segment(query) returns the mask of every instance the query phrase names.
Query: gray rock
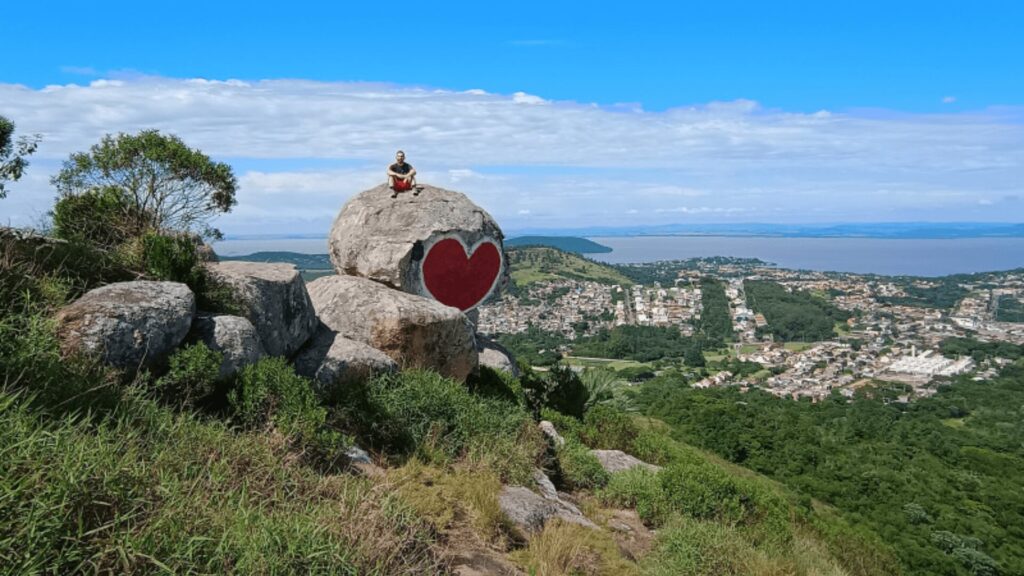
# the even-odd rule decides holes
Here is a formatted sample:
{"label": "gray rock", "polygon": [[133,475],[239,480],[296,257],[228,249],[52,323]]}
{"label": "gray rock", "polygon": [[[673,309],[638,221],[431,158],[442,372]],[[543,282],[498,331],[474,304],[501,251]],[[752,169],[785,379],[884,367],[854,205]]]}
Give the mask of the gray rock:
{"label": "gray rock", "polygon": [[541,470],[535,468],[532,473],[532,477],[541,495],[548,500],[559,500],[558,492],[550,478]]}
{"label": "gray rock", "polygon": [[637,467],[642,467],[652,472],[656,472],[662,469],[661,467],[644,462],[630,455],[619,450],[591,450],[591,454],[595,456],[608,473],[613,473],[622,471]]}
{"label": "gray rock", "polygon": [[243,317],[227,315],[199,315],[194,319],[188,340],[195,342],[199,340],[212,350],[220,352],[223,356],[219,377],[225,378],[234,374],[246,365],[255,363],[266,355],[255,328],[249,320]]}
{"label": "gray rock", "polygon": [[565,444],[565,440],[557,431],[553,423],[546,420],[544,420],[539,422],[538,426],[542,432],[548,439],[551,444],[556,447],[559,447]]}
{"label": "gray rock", "polygon": [[328,394],[340,386],[366,379],[377,374],[396,371],[398,367],[396,362],[384,353],[366,344],[341,336],[321,322],[316,333],[295,357],[294,364],[297,373],[313,380],[320,394]]}
{"label": "gray rock", "polygon": [[596,529],[596,525],[584,516],[575,506],[561,500],[552,500],[544,497],[522,486],[504,486],[499,494],[499,506],[508,519],[520,530],[525,537],[542,530],[545,524],[552,518],[558,518],[564,521]]}
{"label": "gray rock", "polygon": [[373,463],[368,453],[363,449],[353,445],[346,449],[345,454],[350,461],[354,463],[371,464]]}
{"label": "gray rock", "polygon": [[107,364],[120,368],[152,367],[161,365],[187,335],[195,313],[195,297],[185,284],[173,282],[133,281],[111,284],[90,291],[57,313],[58,331],[64,353],[79,352],[98,356]]}
{"label": "gray rock", "polygon": [[423,284],[421,265],[425,255],[433,243],[452,237],[458,238],[466,249],[472,249],[481,241],[490,240],[496,244],[501,258],[501,266],[490,294],[497,294],[508,279],[507,260],[504,254],[502,232],[491,216],[461,193],[425,185],[421,195],[403,194],[393,200],[385,184],[356,195],[343,206],[333,225],[329,238],[330,256],[338,274],[368,278],[409,293],[432,297]]}
{"label": "gray rock", "polygon": [[498,371],[503,371],[508,373],[517,378],[521,375],[518,366],[511,352],[498,343],[477,333],[476,338],[477,348],[480,365],[485,366]]}
{"label": "gray rock", "polygon": [[208,263],[207,267],[213,277],[231,287],[244,315],[255,327],[263,347],[267,354],[275,356],[291,356],[311,337],[317,325],[316,317],[302,278],[293,265],[234,261]]}
{"label": "gray rock", "polygon": [[312,281],[307,288],[319,319],[330,329],[342,336],[368,345],[385,353],[403,368],[425,368],[434,370],[443,375],[462,380],[476,369],[478,360],[471,326],[460,311],[432,300],[391,289],[379,283],[353,276],[327,276]]}

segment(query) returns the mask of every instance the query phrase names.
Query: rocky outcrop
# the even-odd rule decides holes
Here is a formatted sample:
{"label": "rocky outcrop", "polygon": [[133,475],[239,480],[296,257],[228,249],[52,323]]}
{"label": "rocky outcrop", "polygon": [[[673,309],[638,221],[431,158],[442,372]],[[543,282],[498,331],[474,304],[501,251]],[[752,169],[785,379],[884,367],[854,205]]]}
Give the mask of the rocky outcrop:
{"label": "rocky outcrop", "polygon": [[107,285],[90,291],[73,303],[58,312],[57,319],[62,348],[65,353],[79,352],[99,356],[105,363],[116,367],[129,369],[160,366],[188,334],[195,312],[195,297],[185,284],[173,282],[133,281]]}
{"label": "rocky outcrop", "polygon": [[244,315],[255,327],[263,347],[267,354],[275,356],[291,356],[312,336],[317,324],[314,310],[299,272],[291,264],[276,264],[235,261],[207,263],[207,267],[214,278],[231,287]]}
{"label": "rocky outcrop", "polygon": [[624,452],[617,450],[591,450],[591,452],[598,460],[607,473],[621,472],[636,467],[641,467],[653,472],[661,471],[661,467],[644,462]]}
{"label": "rocky outcrop", "polygon": [[498,343],[477,333],[476,340],[480,366],[486,366],[494,370],[506,372],[517,378],[521,375],[515,360],[510,351]]}
{"label": "rocky outcrop", "polygon": [[556,448],[565,445],[565,439],[560,435],[552,422],[545,420],[539,422],[538,426],[541,431],[547,438],[550,444]]}
{"label": "rocky outcrop", "polygon": [[393,200],[384,184],[355,196],[342,208],[333,225],[329,238],[330,256],[338,274],[367,278],[405,292],[431,298],[463,310],[469,310],[497,291],[507,279],[507,263],[503,248],[503,234],[493,218],[463,194],[426,185],[420,195],[404,194]]}
{"label": "rocky outcrop", "polygon": [[312,379],[320,394],[328,395],[337,388],[357,381],[364,380],[377,374],[396,371],[398,367],[396,362],[384,353],[364,343],[344,337],[321,323],[315,335],[303,348],[294,359],[295,370],[298,374]]}
{"label": "rocky outcrop", "polygon": [[368,345],[385,353],[403,368],[425,368],[434,370],[443,375],[462,380],[475,370],[477,365],[477,354],[471,325],[460,311],[429,299],[397,291],[377,282],[352,276],[326,276],[311,282],[308,287],[311,300],[321,321],[330,329],[342,336]]}
{"label": "rocky outcrop", "polygon": [[194,342],[202,342],[210,349],[221,353],[223,357],[220,369],[220,377],[225,378],[234,374],[246,365],[255,363],[266,355],[256,330],[252,323],[246,318],[228,315],[210,315],[200,314],[193,322],[188,340]]}
{"label": "rocky outcrop", "polygon": [[588,519],[574,506],[561,500],[550,499],[540,495],[523,486],[504,486],[499,495],[499,507],[512,524],[520,530],[522,536],[526,538],[535,533],[541,531],[546,523],[553,518],[558,518],[564,521],[596,529],[596,525]]}

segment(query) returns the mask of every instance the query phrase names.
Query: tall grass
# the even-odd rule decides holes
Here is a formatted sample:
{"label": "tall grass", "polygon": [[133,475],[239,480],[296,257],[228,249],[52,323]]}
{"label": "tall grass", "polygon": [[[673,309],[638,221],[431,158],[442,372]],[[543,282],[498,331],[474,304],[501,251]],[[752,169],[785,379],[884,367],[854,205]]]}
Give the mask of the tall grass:
{"label": "tall grass", "polygon": [[55,420],[39,416],[22,397],[0,392],[0,530],[0,574],[136,573],[313,574],[422,574],[437,571],[441,565],[428,529],[392,493],[382,493],[368,481],[344,476],[321,477],[307,467],[289,463],[287,442],[280,436],[257,433],[236,433],[218,422],[202,422],[187,414],[175,415],[149,401],[133,398],[100,424],[70,414]]}

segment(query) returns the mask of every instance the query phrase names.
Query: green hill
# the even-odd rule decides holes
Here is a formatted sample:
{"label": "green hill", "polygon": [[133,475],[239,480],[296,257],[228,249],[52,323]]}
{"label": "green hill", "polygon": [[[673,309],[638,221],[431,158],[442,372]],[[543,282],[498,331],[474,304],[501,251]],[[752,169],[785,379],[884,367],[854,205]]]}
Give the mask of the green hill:
{"label": "green hill", "polygon": [[606,284],[632,285],[633,282],[610,266],[598,263],[575,254],[548,247],[524,247],[507,250],[512,278],[517,286],[524,286],[532,283],[563,279],[572,280],[591,281]]}
{"label": "green hill", "polygon": [[581,254],[596,253],[607,253],[612,252],[612,248],[603,245],[585,238],[575,237],[541,236],[523,236],[506,240],[505,244],[506,248],[533,246],[540,246],[556,248],[563,251]]}

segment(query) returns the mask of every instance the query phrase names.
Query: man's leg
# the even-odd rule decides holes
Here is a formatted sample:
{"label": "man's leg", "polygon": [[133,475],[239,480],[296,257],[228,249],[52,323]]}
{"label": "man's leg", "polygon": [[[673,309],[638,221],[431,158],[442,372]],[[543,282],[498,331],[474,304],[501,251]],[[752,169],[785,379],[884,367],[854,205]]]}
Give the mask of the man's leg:
{"label": "man's leg", "polygon": [[418,196],[422,190],[422,186],[418,185],[414,176],[410,180],[410,185],[413,190],[413,195]]}
{"label": "man's leg", "polygon": [[395,184],[396,184],[394,176],[388,175],[388,187],[391,191],[391,198],[397,198],[398,191],[395,188]]}

